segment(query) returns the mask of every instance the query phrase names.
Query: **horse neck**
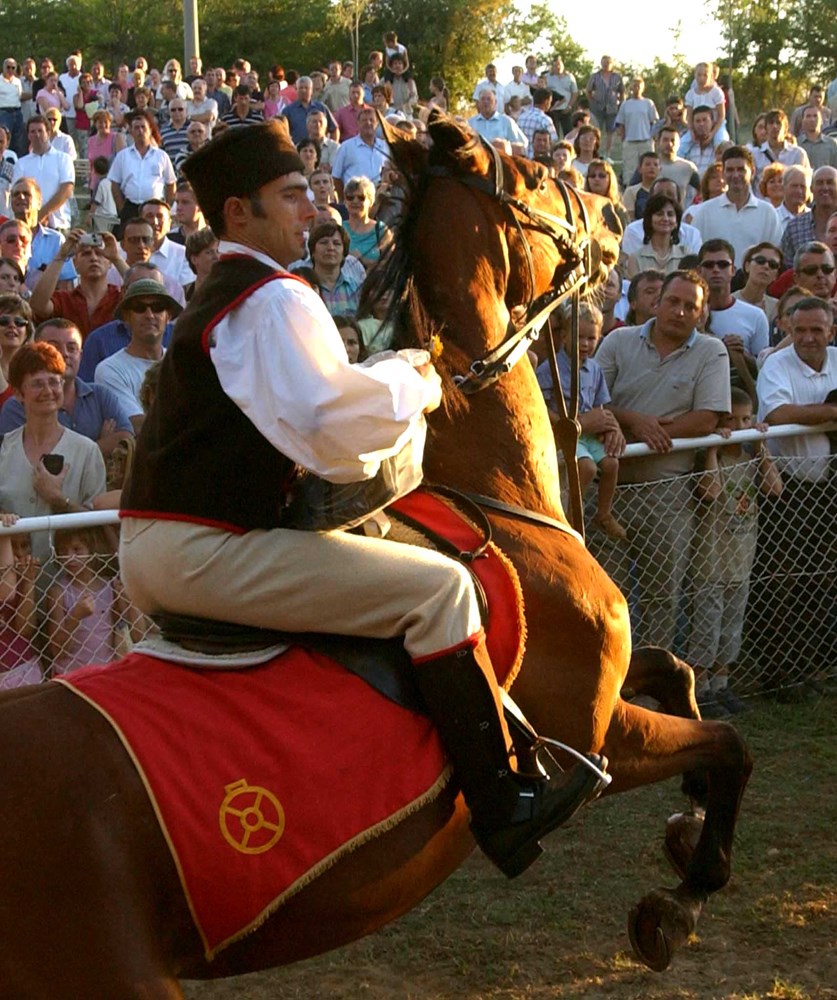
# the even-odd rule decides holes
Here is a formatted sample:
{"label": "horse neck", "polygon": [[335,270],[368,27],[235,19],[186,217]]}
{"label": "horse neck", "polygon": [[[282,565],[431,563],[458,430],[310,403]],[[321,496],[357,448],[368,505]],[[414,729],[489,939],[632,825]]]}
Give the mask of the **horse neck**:
{"label": "horse neck", "polygon": [[532,510],[563,519],[555,442],[543,398],[529,362],[525,357],[514,369],[492,386],[470,397],[467,412],[450,414],[441,411],[433,415],[424,466],[426,479],[468,492],[475,492]]}

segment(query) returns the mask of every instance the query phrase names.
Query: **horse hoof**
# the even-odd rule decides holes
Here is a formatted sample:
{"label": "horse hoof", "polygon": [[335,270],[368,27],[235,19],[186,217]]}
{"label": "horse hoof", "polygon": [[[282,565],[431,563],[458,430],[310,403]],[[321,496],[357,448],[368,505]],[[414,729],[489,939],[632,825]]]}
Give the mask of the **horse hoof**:
{"label": "horse hoof", "polygon": [[628,934],[634,952],[639,960],[654,971],[663,971],[669,966],[673,954],[688,938],[695,928],[700,910],[700,903],[686,903],[674,893],[660,888],[648,894],[630,912],[628,922]]}
{"label": "horse hoof", "polygon": [[687,870],[703,828],[704,818],[702,814],[686,813],[675,813],[667,820],[663,850],[664,854],[675,872],[681,879],[685,879]]}

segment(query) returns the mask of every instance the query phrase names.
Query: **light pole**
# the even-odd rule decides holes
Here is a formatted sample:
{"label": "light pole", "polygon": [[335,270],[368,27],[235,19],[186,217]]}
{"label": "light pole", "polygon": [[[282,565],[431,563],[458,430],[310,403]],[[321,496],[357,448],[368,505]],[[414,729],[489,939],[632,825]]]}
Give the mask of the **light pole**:
{"label": "light pole", "polygon": [[200,57],[199,26],[198,7],[197,0],[183,0],[184,53],[184,67],[189,67],[191,57]]}

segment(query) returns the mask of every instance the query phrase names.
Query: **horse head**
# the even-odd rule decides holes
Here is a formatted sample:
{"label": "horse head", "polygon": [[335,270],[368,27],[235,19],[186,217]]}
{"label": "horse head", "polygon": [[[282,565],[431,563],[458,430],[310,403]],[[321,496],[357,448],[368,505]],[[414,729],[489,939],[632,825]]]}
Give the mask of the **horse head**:
{"label": "horse head", "polygon": [[427,123],[433,146],[428,150],[402,137],[383,122],[394,165],[401,174],[408,192],[408,208],[401,222],[396,249],[380,272],[371,276],[370,296],[392,289],[403,303],[416,291],[424,314],[422,323],[416,323],[416,295],[412,295],[410,326],[426,330],[443,327],[465,354],[498,344],[507,334],[536,315],[546,296],[555,299],[568,293],[570,285],[586,294],[602,283],[618,257],[621,227],[607,200],[577,191],[551,179],[542,165],[520,157],[507,156],[486,143],[465,124],[435,111]]}

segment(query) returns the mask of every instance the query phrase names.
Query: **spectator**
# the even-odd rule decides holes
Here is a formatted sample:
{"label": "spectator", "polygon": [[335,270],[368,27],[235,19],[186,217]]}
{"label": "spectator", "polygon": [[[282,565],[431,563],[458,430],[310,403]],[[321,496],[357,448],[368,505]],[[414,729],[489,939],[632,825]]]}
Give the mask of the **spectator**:
{"label": "spectator", "polygon": [[570,131],[564,135],[564,140],[572,145],[574,144],[578,134],[579,129],[583,126],[592,124],[592,117],[590,112],[586,107],[573,112],[571,122],[572,127]]}
{"label": "spectator", "polygon": [[[84,340],[79,375],[85,382],[94,383],[96,368],[99,362],[129,345],[131,337],[130,329],[123,320],[117,318],[93,330],[89,336]],[[126,273],[121,291],[123,297],[133,282],[142,279],[148,279],[164,285],[171,295],[170,286],[166,284],[162,273],[145,259],[133,264]],[[173,330],[173,324],[168,322],[163,338],[164,349],[168,347]],[[142,220],[135,220],[139,227],[149,225]],[[176,296],[171,296],[180,304]],[[126,227],[130,233],[131,228]],[[149,239],[151,239],[149,226]]]}
{"label": "spectator", "polygon": [[297,149],[303,164],[303,176],[308,180],[315,170],[317,170],[320,164],[320,147],[316,140],[308,138],[297,144]]}
{"label": "spectator", "polygon": [[124,137],[121,132],[113,132],[111,117],[106,110],[102,109],[95,112],[92,117],[92,123],[95,128],[95,132],[88,140],[88,155],[90,166],[90,182],[91,190],[94,191],[102,178],[94,169],[94,161],[100,157],[105,157],[110,163],[115,156],[125,145]]}
{"label": "spectator", "polygon": [[587,170],[592,162],[599,159],[601,135],[599,129],[592,125],[580,125],[573,143],[575,155],[571,166],[582,176],[586,178]]}
{"label": "spectator", "polygon": [[601,58],[600,69],[591,75],[586,86],[586,94],[590,109],[598,123],[600,131],[605,134],[605,156],[610,155],[616,117],[620,106],[624,98],[624,85],[621,75],[613,69],[613,59],[606,55]]}
{"label": "spectator", "polygon": [[776,277],[781,267],[781,252],[777,245],[767,242],[763,242],[750,247],[743,258],[742,268],[747,280],[744,287],[732,293],[734,298],[761,309],[767,318],[769,326],[775,321],[778,302],[775,298],[767,294],[767,288]]}
{"label": "spectator", "polygon": [[209,227],[205,227],[188,235],[185,246],[187,260],[195,275],[195,281],[185,288],[186,300],[190,300],[194,293],[203,283],[209,275],[213,265],[218,258],[218,242],[217,238]]}
{"label": "spectator", "polygon": [[324,112],[315,109],[310,111],[305,121],[305,125],[307,132],[307,138],[315,140],[318,144],[320,152],[320,167],[330,172],[333,170],[333,166],[340,144],[327,135],[327,120]]}
{"label": "spectator", "polygon": [[684,158],[695,164],[697,171],[700,175],[715,161],[715,151],[720,142],[712,127],[714,122],[713,111],[710,107],[700,105],[694,109],[690,116],[689,132],[681,137],[680,150],[680,155]]}
{"label": "spectator", "polygon": [[[660,174],[660,158],[658,154],[652,151],[642,152],[640,157],[638,170],[640,179],[638,183],[633,184],[625,189],[622,200],[631,221],[643,218],[645,207],[650,196],[652,185]],[[681,201],[683,196],[681,192]]]}
{"label": "spectator", "polygon": [[191,122],[197,122],[204,125],[209,135],[219,118],[219,111],[217,102],[214,98],[207,96],[207,85],[205,79],[198,77],[191,81],[193,93],[192,101],[186,101],[186,109],[187,119]]}
{"label": "spectator", "polygon": [[[753,390],[752,377],[755,372],[755,360],[759,353],[769,346],[769,324],[763,311],[752,305],[734,298],[731,292],[731,284],[734,271],[733,248],[727,241],[719,239],[705,241],[699,252],[699,271],[709,287],[709,318],[705,331],[722,340],[730,354],[731,369],[734,377],[749,390]],[[749,366],[750,378],[742,369]]]}
{"label": "spectator", "polygon": [[3,68],[0,77],[0,126],[5,127],[10,138],[10,144],[12,149],[18,156],[22,156],[26,149],[26,140],[22,108],[23,85],[17,75],[17,63],[13,58],[8,57],[3,60]]}
{"label": "spectator", "polygon": [[237,85],[233,93],[232,109],[220,119],[226,127],[239,127],[262,123],[264,118],[261,112],[254,108],[251,89],[245,82]]}
{"label": "spectator", "polygon": [[11,259],[0,258],[0,293],[4,293],[11,292],[17,295],[21,296],[25,289],[23,272],[17,262]]}
{"label": "spectator", "polygon": [[[35,635],[37,622],[35,588],[40,563],[28,553],[18,558],[19,541],[27,536],[11,536],[5,532],[0,537],[0,690],[8,690],[22,686],[40,683],[43,679],[38,654],[31,643]],[[16,514],[0,514],[0,522],[6,528],[19,520]]]}
{"label": "spectator", "polygon": [[[120,295],[118,287],[107,282],[108,264],[122,264],[117,242],[111,233],[103,233],[89,236],[79,229],[72,230],[34,289],[31,300],[33,311],[39,322],[55,316],[71,319],[85,338],[92,329],[112,319]],[[79,279],[78,286],[69,291],[55,291],[61,270],[72,256]]]}
{"label": "spectator", "polygon": [[59,86],[57,73],[53,72],[46,77],[43,87],[38,92],[35,102],[37,113],[45,118],[50,111],[64,112],[69,109],[69,101]]}
{"label": "spectator", "polygon": [[[809,89],[806,103],[796,108],[791,115],[789,127],[789,132],[800,140],[806,130],[805,121],[805,115],[808,110],[818,112],[821,128],[831,125],[833,118],[832,111],[825,103],[825,96],[823,86],[813,83]],[[821,164],[815,164],[809,154],[809,159],[814,169]]]}
{"label": "spectator", "polygon": [[786,166],[796,165],[809,166],[807,154],[801,147],[787,140],[788,118],[781,109],[773,109],[765,114],[765,125],[768,139],[754,152],[755,172],[757,178],[761,172],[769,163],[780,163]]}
{"label": "spectator", "polygon": [[713,68],[709,63],[702,62],[695,65],[694,78],[684,98],[684,103],[686,110],[686,120],[690,127],[699,109],[705,108],[709,110],[711,118],[710,136],[714,146],[729,139],[725,123],[725,100],[723,92],[716,83]]}
{"label": "spectator", "polygon": [[188,236],[199,231],[207,225],[190,183],[184,180],[179,182],[177,186],[173,215],[177,224],[169,231],[168,236],[171,241],[185,245]]}
{"label": "spectator", "polygon": [[748,247],[759,242],[779,243],[782,237],[780,224],[775,211],[771,205],[757,198],[752,191],[753,164],[751,155],[746,148],[733,146],[722,154],[723,173],[728,186],[727,192],[704,203],[696,213],[693,222],[704,240],[718,238],[725,239],[735,248],[735,263],[739,266]]}
{"label": "spectator", "polygon": [[60,152],[66,153],[73,161],[77,159],[78,155],[75,143],[69,134],[60,130],[62,118],[61,113],[55,109],[51,109],[43,116],[47,124],[49,141],[52,147]]}
{"label": "spectator", "polygon": [[785,268],[792,266],[796,251],[800,246],[813,240],[823,240],[829,218],[837,209],[837,168],[825,166],[817,169],[813,174],[812,185],[813,200],[810,213],[804,213],[787,222],[781,240]]}
{"label": "spectator", "polygon": [[[58,421],[65,427],[97,443],[104,457],[108,457],[117,443],[132,436],[132,427],[127,414],[114,394],[104,387],[83,382],[77,375],[81,358],[82,340],[79,330],[70,320],[55,318],[41,323],[35,334],[35,342],[44,342],[55,348],[61,354],[65,364],[63,379],[63,400],[58,413]],[[0,435],[23,425],[26,416],[19,399],[11,398],[3,406],[0,416]]]}
{"label": "spectator", "polygon": [[[759,650],[771,663],[793,665],[804,662],[815,669],[831,670],[834,660],[833,612],[835,597],[834,574],[822,573],[816,588],[794,566],[828,567],[835,545],[833,514],[835,502],[833,468],[829,436],[823,432],[814,434],[770,439],[770,450],[780,458],[785,489],[765,520],[757,558],[757,578],[771,581],[768,587],[761,588],[752,611],[759,624]],[[810,295],[798,301],[790,317],[791,348],[776,351],[766,358],[758,378],[759,418],[772,426],[790,423],[814,426],[837,420],[837,403],[828,401],[837,388],[837,347],[831,346],[835,324],[829,301]],[[781,683],[786,667],[780,667],[768,682]]]}
{"label": "spectator", "polygon": [[837,141],[830,136],[824,135],[822,131],[823,123],[822,109],[815,107],[805,107],[801,121],[801,128],[798,134],[798,144],[800,149],[805,152],[812,170],[823,166],[837,167]]}
{"label": "spectator", "polygon": [[28,271],[31,254],[32,232],[24,222],[16,219],[12,219],[0,224],[0,259],[10,259],[15,261],[24,272]]}
{"label": "spectator", "polygon": [[171,228],[171,209],[166,201],[154,198],[144,202],[140,210],[140,217],[151,225],[154,237],[151,254],[149,260],[165,275],[181,286],[189,285],[194,279],[194,275],[186,260],[185,247],[181,244],[169,239],[168,234]]}
{"label": "spectator", "polygon": [[[623,257],[627,257],[641,248],[644,237],[644,225],[643,220],[636,220],[628,225],[623,234],[621,249]],[[689,253],[697,253],[702,242],[700,234],[696,228],[683,221],[679,227],[679,242],[684,245]],[[677,184],[668,178],[658,177],[651,186],[651,195],[666,194],[682,208],[679,189]]]}
{"label": "spectator", "polygon": [[571,166],[575,151],[571,143],[565,140],[553,144],[551,156],[552,164],[552,169],[556,175]]}
{"label": "spectator", "polygon": [[117,309],[117,318],[124,321],[130,332],[130,342],[126,347],[100,362],[95,371],[95,383],[112,388],[123,404],[137,433],[145,417],[139,398],[139,393],[145,373],[155,361],[159,361],[164,354],[163,339],[167,322],[181,313],[181,307],[166,291],[165,286],[151,279],[143,278],[135,281],[128,287]]}
{"label": "spectator", "polygon": [[204,77],[206,84],[206,99],[215,101],[217,109],[217,120],[227,113],[231,110],[231,97],[222,89],[218,85],[218,71],[211,68],[206,70]]}
{"label": "spectator", "polygon": [[652,127],[652,136],[657,140],[664,129],[672,129],[676,131],[679,139],[689,132],[689,127],[685,120],[685,109],[683,100],[677,94],[668,96],[663,117]]}
{"label": "spectator", "polygon": [[75,171],[72,158],[51,147],[47,125],[43,117],[36,115],[29,119],[27,130],[31,152],[19,159],[14,170],[13,183],[24,177],[31,178],[37,182],[44,200],[41,210],[40,220],[60,231],[67,231],[70,227],[70,211],[69,200],[72,195],[75,182]]}
{"label": "spectator", "polygon": [[344,199],[348,212],[348,219],[342,223],[350,238],[349,253],[359,261],[367,271],[378,261],[391,243],[391,233],[387,226],[377,219],[370,218],[369,212],[375,199],[375,186],[365,177],[354,177],[346,182]]}
{"label": "spectator", "polygon": [[633,79],[629,86],[629,95],[620,106],[615,119],[615,130],[622,141],[622,178],[625,185],[629,184],[638,165],[641,154],[653,149],[651,128],[659,117],[655,103],[644,96],[645,80],[639,76]]}
{"label": "spectator", "polygon": [[503,85],[505,103],[508,104],[513,98],[517,98],[521,103],[531,101],[532,93],[527,84],[522,81],[523,67],[515,64],[512,68],[513,79],[507,84]]}
{"label": "spectator", "polygon": [[359,131],[358,121],[360,113],[365,107],[363,85],[358,82],[350,82],[348,88],[348,101],[334,112],[334,118],[339,128],[341,139],[344,141],[357,135]]}
{"label": "spectator", "polygon": [[[337,112],[349,104],[351,99],[350,95],[351,81],[342,75],[342,64],[337,61],[331,61],[328,70],[329,74],[323,91],[322,102],[336,117]],[[341,136],[343,135],[341,127]]]}
{"label": "spectator", "polygon": [[287,121],[293,143],[300,142],[309,135],[307,125],[307,119],[310,112],[314,110],[322,112],[326,120],[326,131],[333,138],[340,133],[330,110],[322,102],[313,99],[313,84],[310,76],[301,76],[297,82],[297,99],[286,107],[283,113],[283,118]]}
{"label": "spectator", "polygon": [[139,214],[140,206],[150,199],[165,199],[169,204],[174,200],[176,179],[173,166],[167,153],[151,143],[157,127],[147,112],[133,112],[129,117],[129,126],[133,144],[117,153],[108,175],[116,205],[122,222]]}
{"label": "spectator", "polygon": [[478,113],[467,120],[469,124],[485,141],[491,142],[495,139],[500,138],[507,140],[512,146],[513,151],[521,155],[526,155],[528,144],[527,138],[513,118],[499,111],[495,94],[490,88],[484,88],[479,94],[477,101]]}
{"label": "spectator", "polygon": [[546,113],[549,109],[552,101],[552,92],[544,88],[536,88],[532,96],[532,104],[528,107],[524,108],[517,120],[517,124],[528,141],[526,156],[533,157],[533,138],[535,131],[546,131],[550,138],[551,142],[556,142],[558,137],[552,118]]}
{"label": "spectator", "polygon": [[[780,170],[781,181],[782,199],[779,205],[775,207],[783,229],[790,220],[798,217],[810,211],[807,206],[810,195],[810,189],[812,174],[810,169],[802,166],[787,167]],[[772,169],[768,166],[763,173],[759,188]]]}
{"label": "spectator", "polygon": [[[87,664],[109,662],[118,656],[132,624],[137,627],[140,615],[131,608],[122,588],[113,556],[101,529],[75,527],[56,530],[54,543],[60,567],[59,573],[47,590],[45,604],[48,651],[52,661],[53,676],[63,676]],[[133,638],[140,639],[142,634],[137,628]]]}
{"label": "spectator", "polygon": [[17,154],[9,148],[10,132],[5,126],[0,125],[0,216],[8,216],[10,212],[10,204],[9,193],[11,188],[15,166],[18,160]]}
{"label": "spectator", "polygon": [[321,297],[332,316],[340,314],[356,314],[358,307],[364,272],[356,266],[355,259],[349,256],[349,236],[345,229],[332,221],[314,226],[309,236],[308,245],[313,274]]}
{"label": "spectator", "polygon": [[[625,439],[615,417],[608,408],[610,397],[602,370],[593,356],[600,338],[603,319],[601,311],[595,305],[584,303],[580,306],[578,339],[579,359],[579,422],[581,430],[576,451],[582,492],[586,492],[598,474],[599,478],[596,511],[592,524],[611,538],[625,540],[627,533],[612,514],[612,504],[617,482],[620,455],[625,448]],[[560,348],[556,357],[561,384],[560,390],[567,400],[572,390],[572,364],[565,348],[569,322],[565,312],[559,315],[560,333]],[[560,418],[560,410],[556,402],[551,367],[547,360],[537,368],[537,378],[546,400],[550,421],[557,428]]]}
{"label": "spectator", "polygon": [[174,162],[175,158],[185,151],[188,145],[187,132],[189,121],[187,117],[186,101],[176,97],[170,101],[168,106],[169,122],[160,128],[160,134],[162,147],[168,155],[170,160]]}
{"label": "spectator", "polygon": [[[697,452],[696,471],[701,472],[695,486],[697,503],[694,551],[690,571],[694,586],[693,615],[688,660],[695,670],[698,705],[703,718],[720,718],[745,711],[745,705],[729,685],[729,674],[739,656],[758,532],[758,496],[779,497],[782,491],[782,479],[762,442],[754,448],[737,442]],[[752,427],[753,403],[745,391],[733,388],[731,392],[731,414],[721,419],[721,433],[744,430]],[[756,425],[760,429],[767,429],[767,425]]]}
{"label": "spectator", "polygon": [[[29,178],[21,178],[13,185],[11,195],[12,209],[15,219],[26,224],[30,228],[31,236],[30,254],[27,265],[23,268],[27,283],[27,287],[31,290],[35,287],[49,263],[53,260],[65,239],[58,231],[43,225],[38,221],[42,213],[42,201],[40,189],[36,181]],[[59,284],[63,287],[72,287],[69,283],[74,281],[77,276],[71,260],[68,260],[59,275]]]}
{"label": "spectator", "polygon": [[478,104],[480,95],[484,90],[488,90],[492,91],[495,97],[495,107],[499,109],[504,109],[508,99],[506,96],[505,89],[498,79],[496,66],[490,62],[485,68],[485,77],[477,83],[472,95],[472,101]]}
{"label": "spectator", "polygon": [[680,189],[680,200],[684,207],[688,206],[699,192],[700,188],[700,176],[694,163],[678,155],[681,132],[673,125],[665,125],[657,132],[657,145],[660,158],[660,175],[675,181]]}
{"label": "spectator", "polygon": [[695,331],[706,299],[706,284],[695,272],[675,271],[664,280],[656,317],[641,327],[626,327],[612,331],[602,343],[596,357],[603,370],[612,399],[611,408],[627,438],[645,442],[656,455],[620,461],[619,482],[642,485],[642,489],[617,492],[613,513],[628,533],[628,549],[617,554],[614,572],[624,594],[632,591],[624,556],[634,561],[641,613],[636,641],[673,648],[678,601],[687,566],[693,521],[691,491],[686,476],[695,461],[693,451],[671,452],[672,438],[705,436],[715,430],[720,416],[730,412],[729,364],[726,350],[718,342]]}
{"label": "spectator", "polygon": [[562,137],[572,129],[572,113],[578,99],[579,94],[577,82],[575,76],[566,70],[561,55],[556,55],[553,60],[550,71],[546,76],[546,86],[549,90],[552,98],[552,103],[549,110],[556,129],[560,129]]}
{"label": "spectator", "polygon": [[650,268],[665,274],[670,274],[678,269],[683,258],[688,252],[687,248],[681,244],[679,231],[682,220],[682,210],[677,200],[665,194],[655,193],[647,201],[642,223],[643,227],[643,246],[628,257],[625,266],[625,275],[629,280]]}
{"label": "spectator", "polygon": [[9,380],[9,368],[13,356],[22,345],[32,340],[34,329],[31,310],[28,304],[18,293],[0,294],[0,406],[12,397],[13,388]]}
{"label": "spectator", "polygon": [[383,77],[384,81],[389,84],[392,89],[392,102],[395,109],[411,118],[413,109],[418,102],[418,95],[415,82],[408,69],[408,65],[400,54],[396,54],[388,58],[387,64],[388,68]]}
{"label": "spectator", "polygon": [[[69,134],[76,142],[80,137],[80,132],[76,122],[76,114],[75,97],[79,90],[82,77],[81,72],[82,59],[80,51],[76,50],[69,55],[65,61],[66,71],[60,75],[59,82],[66,98],[67,108],[60,108],[66,119],[66,123]],[[82,150],[82,156],[86,156],[86,150]]]}
{"label": "spectator", "polygon": [[792,281],[803,288],[811,295],[826,299],[831,297],[835,282],[835,257],[827,244],[815,240],[798,247],[795,255]]}
{"label": "spectator", "polygon": [[390,151],[387,143],[375,135],[377,121],[374,109],[364,108],[359,115],[359,132],[357,136],[342,143],[333,162],[332,171],[338,196],[342,197],[344,186],[351,177],[364,176],[374,184],[379,182],[383,165],[389,158]]}
{"label": "spectator", "polygon": [[[9,377],[24,410],[25,424],[6,434],[0,446],[0,507],[26,517],[69,513],[89,509],[94,497],[105,490],[105,467],[101,452],[93,441],[64,427],[57,418],[63,399],[64,361],[59,352],[48,344],[39,342],[21,346],[11,361]],[[44,562],[49,556],[49,537],[40,531],[34,538],[32,548],[34,556]],[[59,456],[45,465],[45,457],[49,455]],[[47,464],[54,468],[61,467],[59,472],[48,471]]]}
{"label": "spectator", "polygon": [[368,355],[364,344],[363,335],[357,320],[353,315],[335,315],[333,319],[346,349],[349,362],[354,364],[367,359]]}
{"label": "spectator", "polygon": [[614,170],[610,163],[604,160],[599,159],[591,161],[589,165],[585,180],[584,189],[607,199],[611,203],[623,229],[629,224],[630,219],[621,199],[619,191],[619,183]]}
{"label": "spectator", "polygon": [[208,135],[207,128],[202,122],[194,121],[188,125],[186,132],[187,142],[187,146],[185,150],[177,156],[173,164],[178,179],[182,181],[182,168],[183,164],[189,155],[201,148],[208,140]]}

